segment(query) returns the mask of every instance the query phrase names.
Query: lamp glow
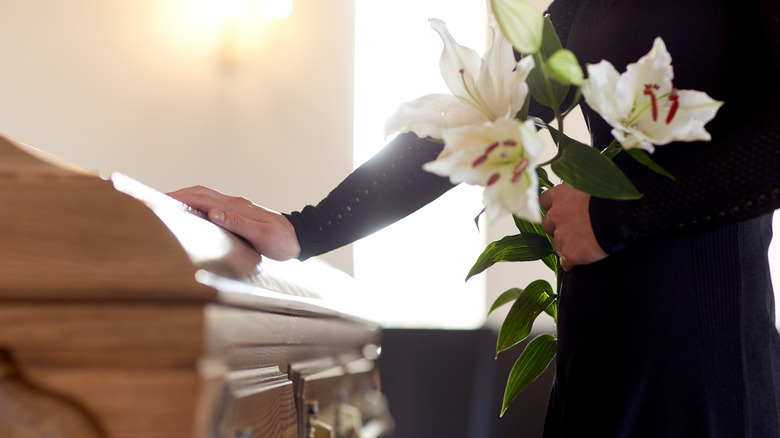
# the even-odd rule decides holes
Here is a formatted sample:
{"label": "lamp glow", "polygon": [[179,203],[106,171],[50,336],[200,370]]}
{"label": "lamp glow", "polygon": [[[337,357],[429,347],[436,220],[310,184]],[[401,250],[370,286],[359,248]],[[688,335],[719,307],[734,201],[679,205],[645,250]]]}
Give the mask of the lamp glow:
{"label": "lamp glow", "polygon": [[219,16],[225,18],[237,18],[245,9],[246,0],[211,0],[211,6],[214,12]]}
{"label": "lamp glow", "polygon": [[279,20],[287,18],[290,14],[292,10],[292,0],[258,0],[257,7],[258,5],[258,11],[261,16],[268,19]]}

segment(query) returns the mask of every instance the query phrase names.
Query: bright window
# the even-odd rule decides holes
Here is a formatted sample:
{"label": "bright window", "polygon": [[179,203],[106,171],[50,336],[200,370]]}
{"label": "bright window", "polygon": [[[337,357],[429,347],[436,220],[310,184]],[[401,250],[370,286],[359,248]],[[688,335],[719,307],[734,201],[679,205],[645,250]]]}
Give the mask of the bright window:
{"label": "bright window", "polygon": [[[354,244],[354,274],[363,287],[374,295],[375,319],[387,326],[408,327],[474,328],[483,324],[485,313],[485,289],[483,276],[464,282],[466,274],[484,246],[484,238],[477,229],[473,220],[481,209],[481,192],[479,188],[461,185],[408,218]],[[396,0],[392,1],[356,0],[355,109],[354,154],[357,167],[386,144],[383,127],[386,119],[393,114],[400,103],[430,93],[447,91],[438,67],[442,48],[441,38],[429,27],[428,18],[443,19],[457,41],[482,53],[486,44],[485,4],[481,2],[464,2],[455,7],[449,0]]]}

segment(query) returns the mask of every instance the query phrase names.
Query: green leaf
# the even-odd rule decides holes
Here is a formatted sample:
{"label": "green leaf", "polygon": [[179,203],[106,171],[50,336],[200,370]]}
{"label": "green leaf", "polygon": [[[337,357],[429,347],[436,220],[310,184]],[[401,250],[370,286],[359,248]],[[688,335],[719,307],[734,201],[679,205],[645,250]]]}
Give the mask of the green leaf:
{"label": "green leaf", "polygon": [[482,215],[485,211],[484,209],[474,218],[474,222],[477,229],[478,230],[480,229],[479,224],[479,220]]}
{"label": "green leaf", "polygon": [[608,158],[599,153],[596,149],[579,142],[565,135],[559,135],[556,129],[549,128],[554,138],[559,138],[559,154],[551,163],[552,170],[565,182],[575,188],[600,198],[623,200],[637,199],[642,196],[621,170]]}
{"label": "green leaf", "polygon": [[557,326],[558,303],[558,302],[557,298],[553,303],[544,310],[546,314],[553,318],[555,325]]}
{"label": "green leaf", "polygon": [[[546,189],[552,188],[554,185],[550,180],[548,175],[545,169],[541,167],[537,167],[536,169],[537,175],[539,179],[540,185]],[[541,192],[541,187],[540,189],[540,194]]]}
{"label": "green leaf", "polygon": [[506,37],[519,52],[523,54],[532,54],[538,52],[542,44],[543,28],[543,24],[544,20],[541,12],[532,4],[524,0],[492,0],[492,9],[502,31]]}
{"label": "green leaf", "polygon": [[547,334],[542,334],[532,340],[527,346],[512,368],[508,377],[504,395],[503,404],[501,412],[501,417],[505,413],[508,407],[514,400],[526,387],[540,376],[548,367],[557,353],[557,340],[553,335]]}
{"label": "green leaf", "polygon": [[490,243],[479,257],[469,272],[466,279],[467,280],[473,276],[482,272],[489,267],[498,262],[531,261],[542,259],[542,258],[554,253],[553,247],[545,236],[531,233],[522,233],[518,235],[507,236],[498,241]]}
{"label": "green leaf", "polygon": [[562,48],[561,43],[549,18],[545,17],[543,27],[543,40],[540,52],[534,56],[537,65],[529,74],[527,78],[527,82],[531,96],[542,105],[558,110],[568,93],[570,87],[553,80],[544,76],[543,67],[547,59]]}
{"label": "green leaf", "polygon": [[[553,239],[543,229],[540,223],[533,223],[523,219],[513,216],[514,221],[516,226],[521,233],[535,233],[546,237],[552,247]],[[558,259],[556,253],[551,254],[542,258],[543,263],[555,273],[557,270]],[[542,216],[547,213],[542,209]]]}
{"label": "green leaf", "polygon": [[653,171],[672,180],[676,180],[674,176],[664,169],[653,160],[646,151],[639,149],[629,149],[625,151],[639,163],[644,165]]}
{"label": "green leaf", "polygon": [[522,290],[509,311],[503,323],[498,336],[496,351],[496,355],[501,352],[515,345],[523,340],[529,335],[534,322],[538,315],[546,309],[556,299],[551,286],[547,281],[539,279],[529,284],[526,288]]}
{"label": "green leaf", "polygon": [[523,290],[519,288],[511,288],[500,295],[494,302],[489,311],[487,315],[489,316],[493,311],[506,304],[515,300],[519,297]]}
{"label": "green leaf", "polygon": [[543,16],[543,23],[542,46],[540,52],[545,59],[547,59],[554,53],[563,48],[557,33],[549,16]]}
{"label": "green leaf", "polygon": [[551,242],[552,238],[546,235],[540,223],[533,223],[527,220],[513,216],[514,222],[519,231],[523,233],[534,233],[542,235],[547,237]]}

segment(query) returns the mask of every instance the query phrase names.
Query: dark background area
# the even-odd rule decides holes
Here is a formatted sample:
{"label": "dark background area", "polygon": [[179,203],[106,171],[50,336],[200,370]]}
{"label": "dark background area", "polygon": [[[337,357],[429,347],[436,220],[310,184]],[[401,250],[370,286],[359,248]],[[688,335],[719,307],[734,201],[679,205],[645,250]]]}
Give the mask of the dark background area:
{"label": "dark background area", "polygon": [[551,386],[554,363],[512,403],[503,417],[499,417],[507,376],[525,346],[536,334],[531,335],[527,340],[494,358],[497,333],[489,329],[462,330],[384,329],[382,337],[382,354],[379,358],[382,388],[388,399],[391,413],[396,423],[394,438],[505,438],[541,438],[547,402]]}

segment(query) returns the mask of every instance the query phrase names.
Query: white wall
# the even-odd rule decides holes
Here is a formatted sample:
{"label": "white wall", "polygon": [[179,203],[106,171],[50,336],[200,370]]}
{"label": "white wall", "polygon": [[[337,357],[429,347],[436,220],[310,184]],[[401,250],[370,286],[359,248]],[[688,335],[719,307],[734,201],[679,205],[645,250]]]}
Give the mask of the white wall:
{"label": "white wall", "polygon": [[[231,194],[242,195],[275,210],[289,211],[320,200],[351,169],[354,29],[354,0],[296,0],[289,19],[277,22],[260,19],[253,11],[246,11],[237,21],[232,44],[217,15],[206,13],[206,0],[27,0],[3,2],[0,12],[0,132],[94,171],[120,171],[164,191],[195,184],[206,184]],[[346,270],[352,269],[350,248],[327,256],[332,263]]]}

